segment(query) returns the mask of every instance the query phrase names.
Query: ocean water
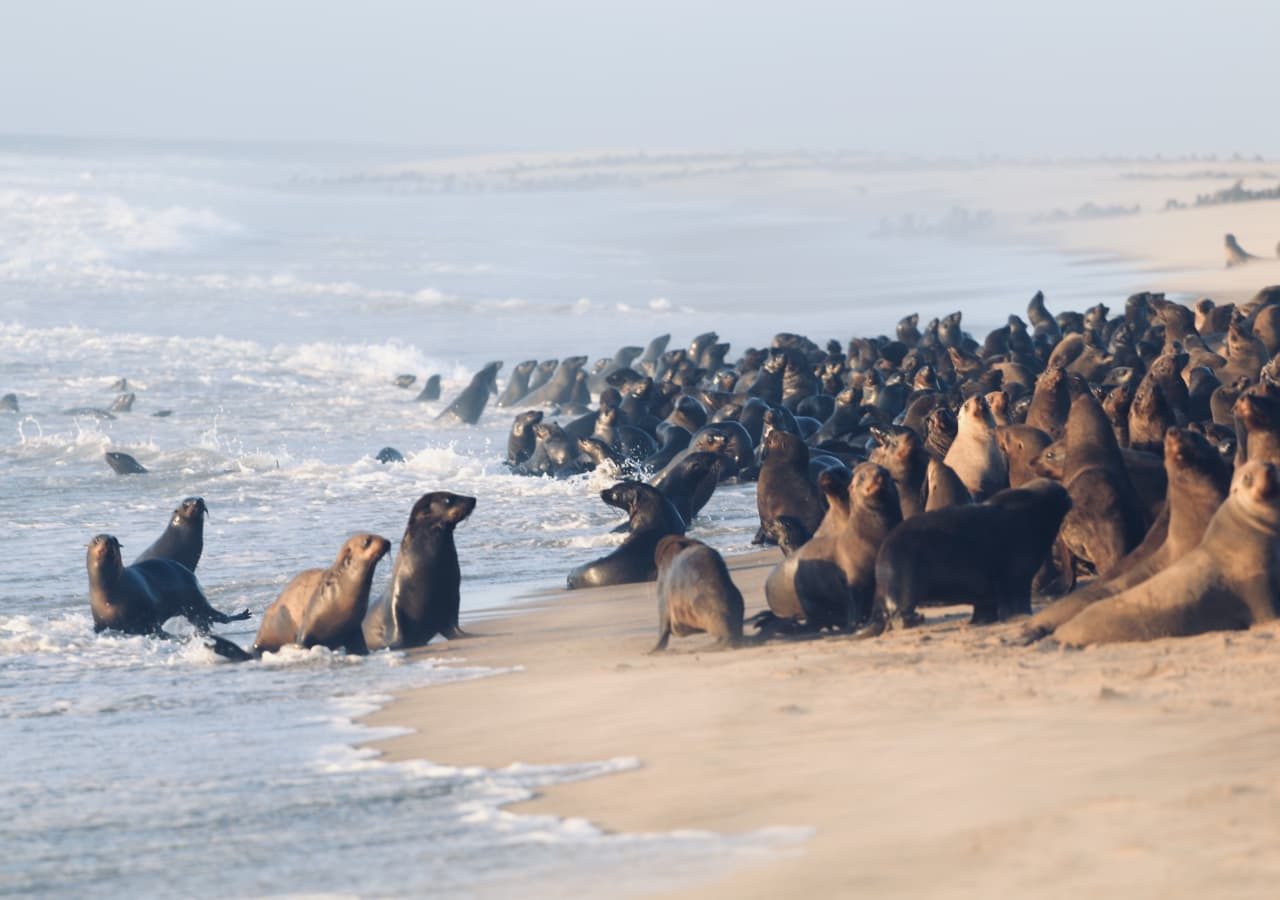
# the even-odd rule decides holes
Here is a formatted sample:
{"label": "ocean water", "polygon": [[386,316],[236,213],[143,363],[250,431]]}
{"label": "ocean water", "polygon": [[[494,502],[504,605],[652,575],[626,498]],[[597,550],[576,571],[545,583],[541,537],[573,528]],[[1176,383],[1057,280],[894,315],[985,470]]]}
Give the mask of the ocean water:
{"label": "ocean water", "polygon": [[[203,495],[211,511],[198,575],[213,604],[228,611],[248,606],[255,618],[218,630],[247,645],[262,611],[298,570],[328,565],[349,533],[371,529],[398,544],[411,503],[425,491],[445,489],[478,497],[477,511],[458,531],[464,614],[514,604],[525,590],[560,585],[568,569],[612,547],[618,514],[598,501],[603,475],[561,480],[515,478],[501,465],[512,412],[490,407],[477,427],[438,424],[434,417],[485,361],[515,362],[583,353],[596,358],[666,331],[677,346],[710,329],[742,351],[788,329],[822,340],[889,331],[909,311],[928,317],[960,309],[979,336],[1044,288],[1052,305],[1118,301],[1139,282],[1119,264],[1083,264],[999,234],[872,238],[885,215],[947,216],[947,196],[868,194],[853,175],[811,161],[795,167],[807,186],[793,191],[785,177],[723,167],[671,177],[618,177],[615,162],[583,160],[568,179],[393,148],[219,145],[0,138],[0,393],[15,392],[21,411],[0,416],[0,739],[7,763],[0,771],[0,892],[71,896],[472,895],[588,896],[650,890],[699,878],[793,847],[797,833],[609,835],[582,821],[511,815],[500,807],[546,784],[623,770],[640,761],[486,770],[381,763],[357,743],[375,736],[351,721],[398,689],[499,674],[379,653],[365,659],[293,650],[242,667],[223,664],[199,644],[92,634],[84,546],[99,531],[117,535],[129,561],[158,535],[181,497]],[[727,552],[745,550],[756,525],[752,486],[720,489],[690,532]],[[133,411],[109,420],[64,411],[110,405],[121,376],[138,395]],[[120,478],[102,462],[107,449],[132,453],[151,473]],[[431,373],[444,376],[443,402],[415,403],[417,388]],[[389,444],[408,462],[384,467],[373,456]],[[420,379],[409,391],[391,383],[406,372]],[[374,580],[377,592],[390,574],[389,557]]]}

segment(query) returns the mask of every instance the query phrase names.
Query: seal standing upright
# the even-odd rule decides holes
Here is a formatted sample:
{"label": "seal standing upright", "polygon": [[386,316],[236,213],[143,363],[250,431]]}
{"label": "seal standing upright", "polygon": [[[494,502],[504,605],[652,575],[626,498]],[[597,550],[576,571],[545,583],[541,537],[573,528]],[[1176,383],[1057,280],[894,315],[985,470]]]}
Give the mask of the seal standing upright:
{"label": "seal standing upright", "polygon": [[683,636],[704,632],[715,638],[720,646],[735,647],[742,642],[744,602],[740,592],[733,582],[722,557],[717,551],[702,542],[679,535],[667,535],[658,542],[655,553],[659,615],[659,638],[651,653],[666,649],[670,635]]}
{"label": "seal standing upright", "polygon": [[393,569],[390,587],[370,606],[363,625],[365,641],[370,650],[386,648],[399,649],[424,645],[439,633],[449,639],[463,635],[458,626],[460,599],[460,569],[453,535],[455,527],[471,514],[476,504],[475,498],[446,492],[430,492],[418,499],[411,512]]}
{"label": "seal standing upright", "polygon": [[474,375],[470,383],[449,406],[435,418],[452,417],[466,424],[476,424],[485,408],[490,394],[496,393],[496,376],[503,362],[497,361],[488,364]]}
{"label": "seal standing upright", "polygon": [[162,535],[139,555],[134,563],[152,559],[170,559],[194,571],[202,554],[204,520],[209,511],[202,497],[188,497],[174,510],[168,525]]}
{"label": "seal standing upright", "polygon": [[670,501],[657,489],[638,481],[623,481],[601,492],[601,498],[607,505],[628,511],[630,533],[625,541],[610,554],[574,569],[567,578],[567,585],[570,589],[649,581],[655,579],[657,572],[654,555],[658,541],[670,534],[684,534],[686,525]]}

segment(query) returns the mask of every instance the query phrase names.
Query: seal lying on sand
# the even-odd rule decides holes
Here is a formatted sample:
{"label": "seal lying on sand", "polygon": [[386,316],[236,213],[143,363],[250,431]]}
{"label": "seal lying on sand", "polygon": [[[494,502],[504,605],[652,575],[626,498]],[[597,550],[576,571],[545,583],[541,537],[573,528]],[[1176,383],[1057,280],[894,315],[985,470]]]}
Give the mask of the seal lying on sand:
{"label": "seal lying on sand", "polygon": [[151,559],[169,559],[179,563],[194,572],[202,555],[204,518],[209,512],[202,497],[188,497],[174,510],[168,525],[162,535],[139,555],[135,563]]}
{"label": "seal lying on sand", "polygon": [[674,534],[660,538],[655,551],[659,620],[659,639],[651,652],[665,651],[671,634],[681,637],[704,632],[716,638],[719,646],[732,647],[742,643],[744,608],[743,596],[733,582],[722,557],[716,550],[697,540]]}
{"label": "seal lying on sand", "polygon": [[1037,479],[1024,487],[1002,491],[984,503],[923,513],[901,523],[885,540],[877,556],[875,600],[871,623],[859,634],[870,637],[888,628],[912,626],[921,620],[915,608],[922,605],[974,604],[973,624],[991,623],[999,618],[1030,612],[1030,583],[1047,554],[1072,503],[1065,488],[1049,479]]}
{"label": "seal lying on sand", "polygon": [[1229,497],[1213,515],[1198,546],[1152,578],[1089,607],[1057,629],[1055,636],[1060,643],[1070,646],[1185,636],[1216,630],[1235,630],[1274,620],[1280,613],[1280,470],[1272,462],[1247,462],[1236,474]]}
{"label": "seal lying on sand", "polygon": [[658,541],[669,534],[684,535],[686,525],[670,501],[657,489],[638,481],[623,481],[601,492],[601,498],[607,505],[628,511],[630,533],[626,540],[610,554],[574,569],[567,578],[567,585],[570,589],[649,581],[656,579],[657,571],[654,554]]}
{"label": "seal lying on sand", "polygon": [[378,535],[363,533],[352,536],[345,542],[334,563],[327,569],[308,569],[294,577],[265,612],[253,646],[253,655],[277,651],[285,645],[295,644],[304,648],[323,646],[333,650],[344,648],[348,653],[363,654],[368,651],[361,626],[367,611],[371,584],[377,564],[390,550],[390,541]]}
{"label": "seal lying on sand", "polygon": [[458,625],[460,598],[460,569],[453,535],[455,527],[471,514],[476,504],[475,498],[446,492],[430,492],[420,497],[411,511],[393,570],[390,586],[369,608],[362,625],[365,641],[370,650],[386,648],[399,649],[424,645],[438,634],[450,639],[463,635]]}
{"label": "seal lying on sand", "polygon": [[90,590],[90,604],[96,633],[108,629],[131,634],[151,634],[166,636],[162,628],[165,621],[175,616],[186,617],[199,631],[206,632],[212,623],[226,623],[247,619],[249,610],[230,615],[213,608],[204,594],[191,570],[171,560],[151,559],[125,567],[122,560],[120,544],[114,536],[100,533],[89,543],[86,558]]}

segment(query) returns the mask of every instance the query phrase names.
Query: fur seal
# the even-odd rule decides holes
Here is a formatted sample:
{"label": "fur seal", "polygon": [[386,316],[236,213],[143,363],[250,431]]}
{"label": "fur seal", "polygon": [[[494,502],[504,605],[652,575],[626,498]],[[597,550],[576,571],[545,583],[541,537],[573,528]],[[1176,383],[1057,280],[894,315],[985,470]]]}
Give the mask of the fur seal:
{"label": "fur seal", "polygon": [[1024,629],[1024,639],[1034,640],[1048,634],[1089,605],[1142,582],[1179,560],[1198,545],[1203,536],[1206,525],[1228,494],[1230,474],[1219,453],[1201,436],[1186,429],[1170,429],[1165,437],[1164,462],[1168,480],[1168,499],[1163,513],[1148,531],[1142,543],[1117,564],[1108,578],[1100,578],[1054,602],[1033,616]]}
{"label": "fur seal", "polygon": [[930,459],[926,472],[926,501],[924,511],[931,512],[952,507],[969,505],[974,502],[968,490],[949,466],[937,459]]}
{"label": "fur seal", "polygon": [[202,497],[188,497],[174,510],[165,531],[134,560],[135,564],[151,559],[169,559],[179,563],[194,572],[201,556],[203,547],[203,526],[208,510]]}
{"label": "fur seal", "polygon": [[536,445],[536,438],[533,428],[543,421],[543,413],[539,410],[530,410],[516,416],[509,435],[507,449],[507,464],[513,468],[521,465],[531,458]]}
{"label": "fur seal", "polygon": [[417,376],[413,374],[401,374],[394,377],[393,382],[395,386],[404,389],[410,388],[417,381]]}
{"label": "fur seal", "polygon": [[1037,428],[1027,425],[1009,425],[997,427],[997,442],[1006,460],[1010,487],[1019,487],[1039,477],[1032,467],[1032,462],[1052,441],[1049,435]]}
{"label": "fur seal", "polygon": [[415,397],[415,402],[426,402],[435,401],[439,399],[441,395],[441,375],[435,374],[429,377],[421,390]]}
{"label": "fur seal", "polygon": [[133,392],[127,392],[119,395],[110,407],[110,412],[116,413],[127,412],[131,412],[137,395]]}
{"label": "fur seal", "polygon": [[404,463],[406,458],[396,449],[390,446],[387,446],[380,449],[374,458],[381,464]]}
{"label": "fur seal", "polygon": [[659,621],[659,638],[651,652],[665,651],[671,634],[681,637],[696,633],[708,633],[723,647],[735,647],[743,642],[744,601],[740,592],[733,582],[722,557],[716,550],[697,540],[674,534],[665,536],[658,541],[655,551]]}
{"label": "fur seal", "polygon": [[472,513],[476,504],[475,498],[447,492],[431,492],[422,495],[412,508],[394,565],[390,585],[369,608],[363,622],[364,639],[369,649],[399,649],[424,645],[438,634],[450,639],[464,635],[458,625],[461,577],[453,530]]}
{"label": "fur seal", "polygon": [[1247,252],[1242,248],[1233,234],[1227,232],[1224,236],[1224,248],[1227,268],[1245,264],[1256,259],[1256,256]]}
{"label": "fur seal", "polygon": [[140,474],[145,474],[149,471],[130,455],[122,452],[109,451],[104,453],[104,458],[111,469],[119,475]]}
{"label": "fur seal", "polygon": [[918,605],[974,604],[972,624],[990,623],[1006,616],[1030,613],[1030,583],[1046,557],[1071,503],[1067,490],[1052,480],[1038,479],[1023,487],[1003,490],[984,503],[928,512],[901,523],[884,541],[877,557],[875,571],[875,601],[870,624],[860,634],[871,637],[889,628],[910,626],[919,623]]}
{"label": "fur seal", "polygon": [[437,420],[447,417],[451,417],[463,423],[473,425],[477,423],[487,403],[489,395],[496,393],[496,376],[503,362],[498,361],[489,363],[474,375],[470,383],[448,407],[437,416]]}
{"label": "fur seal", "polygon": [[1212,517],[1199,544],[1167,568],[1120,593],[1092,605],[1058,628],[1054,636],[1060,644],[1071,646],[1185,636],[1216,630],[1233,630],[1276,619],[1280,612],[1280,556],[1275,552],[1280,536],[1280,472],[1273,463],[1250,461],[1237,473],[1228,496]]}
{"label": "fur seal", "polygon": [[871,432],[876,442],[868,457],[869,462],[878,464],[889,472],[897,487],[902,517],[909,518],[925,510],[927,499],[927,479],[930,460],[917,433],[908,427],[900,426],[871,426]]}
{"label": "fur seal", "polygon": [[114,536],[100,533],[89,542],[86,558],[90,592],[90,604],[96,633],[108,629],[131,634],[150,634],[165,636],[162,626],[170,617],[183,616],[202,632],[207,632],[211,624],[244,620],[249,617],[248,609],[229,615],[212,607],[191,570],[172,560],[150,559],[125,567],[122,560],[121,546]]}
{"label": "fur seal", "polygon": [[606,556],[575,568],[567,577],[567,585],[570,589],[649,581],[656,578],[657,570],[653,554],[659,540],[669,534],[684,535],[686,524],[669,500],[657,489],[638,481],[623,481],[601,492],[601,499],[608,505],[628,512],[630,534],[622,544]]}
{"label": "fur seal", "polygon": [[0,412],[19,412],[19,403],[17,395],[11,392],[0,396]]}
{"label": "fur seal", "polygon": [[530,392],[519,402],[524,405],[531,406],[568,402],[571,398],[578,373],[588,361],[586,356],[574,356],[563,359],[555,369],[553,374],[544,385],[535,389],[531,386]]}
{"label": "fur seal", "polygon": [[711,451],[695,451],[684,456],[653,479],[650,483],[661,491],[676,509],[686,524],[691,523],[713,494],[719,481],[719,475],[724,459],[719,453]]}
{"label": "fur seal", "polygon": [[[809,476],[809,449],[797,435],[776,429],[768,433],[762,445],[763,462],[757,481],[757,506],[761,524],[782,516],[791,516],[799,520],[811,533],[816,531],[825,513],[825,506],[821,493]],[[754,543],[763,543],[768,538],[761,529],[757,534]]]}
{"label": "fur seal", "polygon": [[497,407],[507,407],[519,402],[528,393],[530,378],[538,364],[536,360],[525,360],[516,365],[510,378],[496,402]]}
{"label": "fur seal", "polygon": [[262,621],[253,644],[253,655],[277,651],[286,645],[295,644],[304,648],[323,646],[333,650],[343,648],[350,653],[363,655],[368,652],[363,632],[363,623],[367,611],[371,584],[377,563],[390,551],[390,542],[381,536],[360,532],[345,542],[334,563],[326,569],[308,569],[293,578],[263,614]]}
{"label": "fur seal", "polygon": [[962,404],[958,418],[958,432],[943,460],[956,474],[976,501],[980,501],[1007,487],[1009,483],[1007,466],[995,434],[996,424],[988,403],[984,395],[974,395]]}

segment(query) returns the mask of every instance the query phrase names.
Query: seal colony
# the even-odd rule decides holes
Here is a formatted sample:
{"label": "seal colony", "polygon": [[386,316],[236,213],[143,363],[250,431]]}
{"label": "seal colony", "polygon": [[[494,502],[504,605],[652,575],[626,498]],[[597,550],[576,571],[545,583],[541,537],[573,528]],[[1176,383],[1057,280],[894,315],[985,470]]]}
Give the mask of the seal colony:
{"label": "seal colony", "polygon": [[[1245,628],[1280,617],[1280,287],[1270,286],[1240,306],[1202,300],[1192,309],[1153,292],[1131,295],[1114,316],[1105,304],[1052,314],[1043,293],[980,341],[963,330],[960,312],[924,324],[913,314],[900,319],[893,335],[817,341],[786,331],[733,359],[714,331],[697,335],[686,348],[668,349],[670,335],[623,348],[588,370],[586,357],[520,362],[500,393],[497,361],[485,365],[441,415],[475,423],[492,395],[515,414],[505,459],[513,477],[572,478],[598,469],[617,482],[600,499],[627,514],[621,545],[567,573],[569,589],[656,581],[660,651],[671,637],[706,631],[723,647],[743,645],[743,599],[716,549],[690,535],[722,483],[754,484],[759,520],[755,542],[780,545],[785,557],[763,585],[768,611],[750,621],[762,638],[823,630],[869,638],[926,624],[929,607],[969,604],[974,627],[1019,618],[1014,643],[1051,639],[1074,646]],[[251,654],[218,640],[217,651],[236,659],[299,643],[363,653],[464,637],[459,624],[461,572],[452,532],[476,509],[476,498],[432,490],[415,501],[386,587],[370,600],[374,570],[390,544],[375,534],[356,533],[330,568],[307,570],[292,581],[266,612]],[[202,554],[205,502],[194,496],[178,506],[164,535],[127,569],[115,539],[101,534],[89,546],[88,564],[95,628],[161,634],[165,618],[183,614],[201,630],[233,619],[210,606],[192,573]]]}

